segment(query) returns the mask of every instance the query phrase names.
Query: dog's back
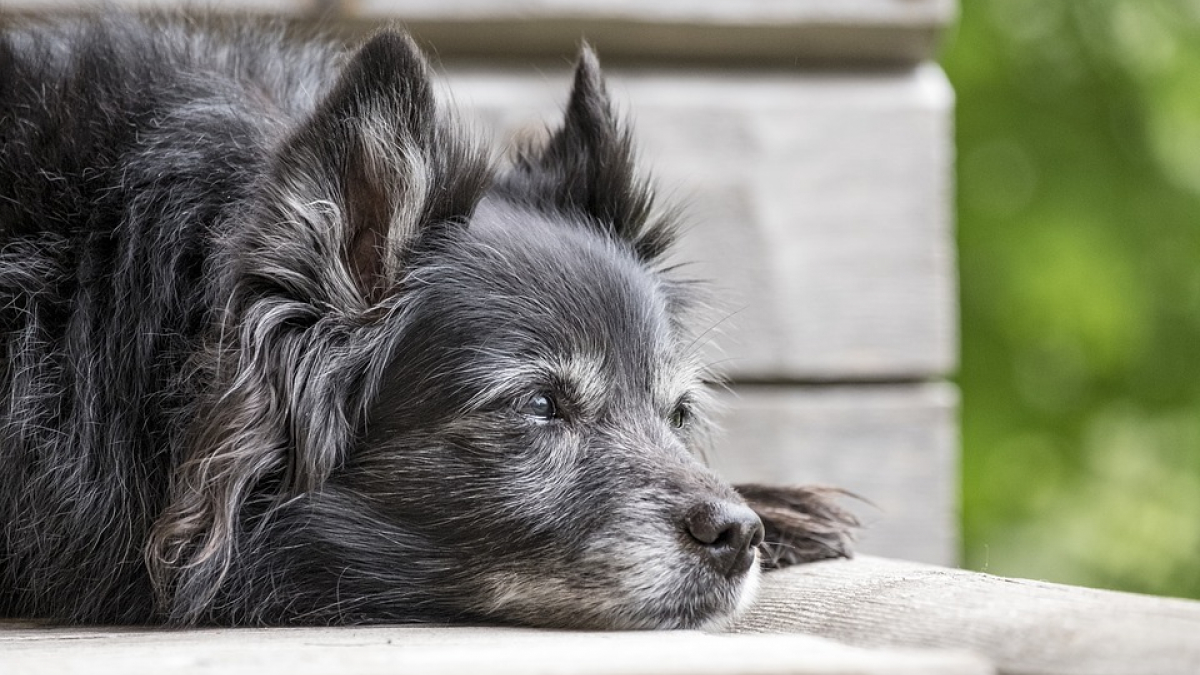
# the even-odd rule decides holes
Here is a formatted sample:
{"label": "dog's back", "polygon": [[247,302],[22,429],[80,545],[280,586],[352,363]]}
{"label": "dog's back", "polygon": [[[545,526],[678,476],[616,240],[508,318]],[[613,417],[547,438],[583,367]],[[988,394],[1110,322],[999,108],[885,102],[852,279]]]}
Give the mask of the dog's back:
{"label": "dog's back", "polygon": [[77,615],[122,621],[146,617],[150,607],[129,605],[125,597],[150,597],[141,551],[149,525],[166,500],[172,436],[183,432],[196,383],[186,361],[197,350],[218,279],[209,253],[228,214],[243,203],[279,134],[309,111],[325,86],[316,74],[328,71],[337,59],[332,49],[288,47],[276,32],[230,33],[220,41],[177,25],[110,21],[16,31],[0,38],[0,323],[6,336],[0,404],[0,517],[6,532],[0,539],[0,590],[27,588],[18,600],[0,597],[0,611],[30,615]]}

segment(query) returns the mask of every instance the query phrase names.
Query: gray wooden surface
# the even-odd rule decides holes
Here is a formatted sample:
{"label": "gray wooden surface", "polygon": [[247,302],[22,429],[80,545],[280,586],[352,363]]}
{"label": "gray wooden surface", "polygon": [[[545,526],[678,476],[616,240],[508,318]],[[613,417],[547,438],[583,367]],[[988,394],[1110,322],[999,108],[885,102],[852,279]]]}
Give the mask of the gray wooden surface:
{"label": "gray wooden surface", "polygon": [[1200,602],[1090,589],[964,571],[877,558],[816,563],[767,574],[756,606],[734,629],[745,632],[800,633],[821,636],[864,647],[910,647],[968,649],[987,658],[1005,675],[1195,675],[1200,672]]}
{"label": "gray wooden surface", "polygon": [[1194,675],[1200,668],[1200,603],[1027,581],[885,559],[862,557],[855,560],[822,562],[765,574],[757,602],[730,629],[735,635],[690,632],[586,633],[462,627],[404,626],[348,628],[162,630],[117,628],[47,628],[0,622],[0,670],[4,675],[142,673],[305,675],[309,673],[424,673],[693,674],[971,674],[1038,675]]}
{"label": "gray wooden surface", "polygon": [[983,660],[963,653],[922,650],[864,650],[813,637],[798,635],[716,635],[687,631],[664,633],[581,633],[489,628],[413,626],[338,628],[163,630],[40,628],[0,623],[0,671],[7,675],[162,675],[297,675],[341,673],[357,675],[387,674],[458,675],[987,675],[993,671]]}

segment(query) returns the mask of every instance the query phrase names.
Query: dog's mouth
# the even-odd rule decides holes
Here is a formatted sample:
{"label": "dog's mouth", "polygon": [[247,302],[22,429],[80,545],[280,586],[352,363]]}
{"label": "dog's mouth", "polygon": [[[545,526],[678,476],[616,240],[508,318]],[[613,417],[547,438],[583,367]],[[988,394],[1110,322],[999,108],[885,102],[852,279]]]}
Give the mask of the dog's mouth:
{"label": "dog's mouth", "polygon": [[751,605],[757,593],[761,572],[757,542],[752,548],[731,557],[729,565],[713,564],[706,553],[697,554],[692,546],[676,547],[671,552],[626,549],[624,556],[610,550],[601,556],[589,556],[581,563],[567,569],[508,571],[489,575],[489,598],[483,613],[488,619],[508,623],[588,630],[709,629],[726,625]]}
{"label": "dog's mouth", "polygon": [[703,588],[690,588],[674,593],[663,599],[646,603],[643,608],[651,617],[650,623],[634,626],[617,626],[613,628],[692,629],[716,630],[728,625],[749,608],[756,598],[761,578],[761,570],[757,553],[751,553],[751,563],[744,571],[709,584]]}

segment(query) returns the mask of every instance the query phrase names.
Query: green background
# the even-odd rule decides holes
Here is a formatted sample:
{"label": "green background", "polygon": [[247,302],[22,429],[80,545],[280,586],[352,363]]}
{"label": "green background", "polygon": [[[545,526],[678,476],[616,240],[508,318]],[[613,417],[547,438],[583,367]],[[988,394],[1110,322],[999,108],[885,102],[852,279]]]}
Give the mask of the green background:
{"label": "green background", "polygon": [[960,24],[947,35],[942,62],[957,92],[958,217],[962,310],[963,472],[964,563],[973,569],[1096,586],[1200,598],[1200,3],[1183,0],[962,0]]}

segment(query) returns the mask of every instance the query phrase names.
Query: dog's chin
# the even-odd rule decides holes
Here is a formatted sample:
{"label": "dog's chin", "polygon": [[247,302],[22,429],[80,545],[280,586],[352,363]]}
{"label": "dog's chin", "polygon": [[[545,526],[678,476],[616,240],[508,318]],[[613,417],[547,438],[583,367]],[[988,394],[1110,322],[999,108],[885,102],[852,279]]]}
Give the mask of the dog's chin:
{"label": "dog's chin", "polygon": [[745,573],[733,579],[717,578],[707,574],[701,575],[699,581],[691,579],[670,588],[664,593],[640,599],[635,598],[624,608],[605,617],[599,617],[602,623],[594,628],[609,630],[686,629],[719,631],[732,623],[754,603],[762,575],[757,561]]}
{"label": "dog's chin", "polygon": [[680,629],[719,632],[729,627],[751,606],[757,596],[761,575],[759,567],[755,565],[737,580],[727,580],[701,594],[692,593],[645,604],[624,615],[620,614],[610,617],[608,623],[597,628],[608,630],[657,630]]}
{"label": "dog's chin", "polygon": [[489,618],[508,623],[585,630],[640,630],[693,629],[719,631],[731,624],[754,603],[759,587],[762,572],[757,562],[735,579],[726,579],[698,569],[674,578],[650,578],[655,570],[632,575],[609,588],[594,586],[585,589],[565,578],[533,578],[520,574],[508,574],[493,578],[493,598],[485,612]]}
{"label": "dog's chin", "polygon": [[709,618],[696,627],[706,631],[719,632],[725,630],[747,611],[752,607],[758,596],[762,575],[761,567],[756,553],[756,561],[743,577],[734,608],[729,612]]}

